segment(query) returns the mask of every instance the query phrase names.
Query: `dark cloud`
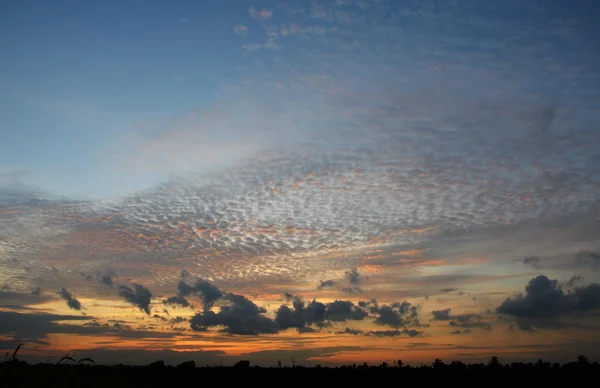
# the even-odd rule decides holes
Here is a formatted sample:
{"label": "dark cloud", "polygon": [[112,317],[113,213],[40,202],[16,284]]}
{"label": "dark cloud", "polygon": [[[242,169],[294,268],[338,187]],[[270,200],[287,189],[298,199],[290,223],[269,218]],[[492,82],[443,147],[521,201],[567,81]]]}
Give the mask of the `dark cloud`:
{"label": "dark cloud", "polygon": [[[126,326],[116,322],[101,324],[96,321],[94,317],[78,315],[61,315],[41,313],[28,313],[26,314],[15,312],[0,311],[0,333],[6,333],[13,338],[19,340],[45,344],[44,339],[50,334],[98,335],[109,335],[124,338],[140,339],[155,338],[172,338],[175,334],[146,330],[142,331],[126,330],[122,329]],[[78,321],[82,324],[76,324],[62,323],[69,321]]]}
{"label": "dark cloud", "polygon": [[405,327],[411,325],[419,325],[417,307],[405,301],[403,303],[397,302],[390,305],[374,305],[370,307],[370,311],[375,317],[375,321],[377,324],[390,326],[396,328]]}
{"label": "dark cloud", "polygon": [[311,327],[298,327],[297,330],[299,334],[312,333],[318,332],[318,330]]}
{"label": "dark cloud", "polygon": [[414,329],[404,329],[403,332],[403,334],[405,334],[411,337],[414,337],[419,336],[423,333],[420,331],[418,331]]}
{"label": "dark cloud", "polygon": [[476,328],[491,329],[491,325],[488,323],[482,321],[482,316],[477,314],[463,314],[455,315],[451,314],[451,308],[441,310],[436,310],[432,311],[433,319],[435,321],[448,321],[450,326],[456,327],[469,328]]}
{"label": "dark cloud", "polygon": [[380,330],[364,331],[357,329],[344,328],[346,330],[336,332],[335,334],[361,335],[381,337],[394,337],[404,335],[411,337],[415,337],[421,335],[421,331],[405,329],[401,330],[397,329],[391,330]]}
{"label": "dark cloud", "polygon": [[290,328],[301,328],[314,325],[318,327],[328,326],[333,322],[343,322],[353,320],[362,320],[368,316],[368,312],[359,306],[350,301],[343,301],[339,300],[326,304],[314,300],[308,303],[304,302],[301,298],[296,296],[293,300],[292,309],[286,305],[282,305],[276,312],[276,316],[275,320],[282,330]]}
{"label": "dark cloud", "polygon": [[362,283],[363,280],[356,267],[345,273],[345,278],[351,285],[358,286]]}
{"label": "dark cloud", "polygon": [[319,286],[318,284],[317,289],[331,288],[335,286],[336,284],[337,283],[333,280],[327,280],[323,281],[320,281]]}
{"label": "dark cloud", "polygon": [[88,321],[94,318],[84,316],[60,315],[40,313],[36,314],[25,314],[13,312],[0,311],[0,333],[10,333],[14,338],[36,342],[44,338],[51,333],[65,333],[72,334],[95,333],[99,330],[90,330],[83,326],[79,326],[56,323],[62,321]]}
{"label": "dark cloud", "polygon": [[258,306],[243,296],[231,293],[225,293],[222,297],[223,300],[230,302],[230,304],[221,306],[218,313],[208,310],[198,314],[190,319],[190,325],[192,330],[201,331],[206,331],[209,327],[220,326],[225,326],[221,331],[231,334],[245,335],[274,334],[278,332],[279,328],[276,322],[264,315],[266,310]]}
{"label": "dark cloud", "polygon": [[364,280],[362,276],[361,276],[356,268],[354,268],[345,273],[345,280],[349,283],[349,287],[342,288],[342,292],[347,294],[351,294],[357,292],[363,292],[360,286]]}
{"label": "dark cloud", "polygon": [[576,313],[581,313],[600,308],[600,284],[595,283],[587,286],[575,288],[565,293],[557,280],[551,280],[544,275],[540,275],[530,280],[525,289],[525,294],[520,294],[506,299],[501,305],[496,308],[496,312],[516,318],[519,328],[523,330],[531,330],[535,327],[541,328],[556,329],[565,327],[568,323],[557,321],[558,318],[570,316]]}
{"label": "dark cloud", "polygon": [[515,260],[518,261],[525,265],[528,265],[536,269],[540,269],[540,267],[541,259],[537,256],[530,256]]}
{"label": "dark cloud", "polygon": [[591,251],[584,251],[576,254],[575,259],[575,264],[579,266],[591,267],[595,269],[600,266],[600,253]]}
{"label": "dark cloud", "polygon": [[582,277],[580,276],[581,275],[575,274],[568,280],[567,285],[569,286],[573,286],[578,283],[582,280]]}
{"label": "dark cloud", "polygon": [[82,273],[79,274],[86,279],[88,281],[94,280],[93,279],[94,276],[91,274],[87,274],[82,272]]}
{"label": "dark cloud", "polygon": [[40,287],[36,287],[31,293],[32,295],[39,296],[41,295],[41,289]]}
{"label": "dark cloud", "polygon": [[364,278],[355,267],[349,271],[346,271],[343,279],[339,281],[333,280],[328,280],[322,281],[318,284],[317,289],[325,289],[332,288],[337,286],[341,286],[341,291],[346,294],[352,294],[358,292],[362,292],[360,285],[364,282]]}
{"label": "dark cloud", "polygon": [[531,118],[530,129],[533,135],[544,135],[550,128],[553,121],[555,117],[557,106],[553,104],[553,105],[535,110]]}
{"label": "dark cloud", "polygon": [[440,289],[440,292],[443,293],[449,293],[457,291],[457,289],[453,288],[444,288]]}
{"label": "dark cloud", "polygon": [[176,317],[171,319],[170,322],[172,324],[177,324],[185,322],[188,320],[187,318],[179,316]]}
{"label": "dark cloud", "polygon": [[205,312],[209,311],[217,300],[223,296],[222,292],[217,287],[205,280],[200,278],[196,278],[193,285],[189,285],[186,281],[186,279],[192,277],[188,271],[183,270],[181,274],[181,278],[177,286],[178,291],[176,296],[168,298],[163,303],[179,305],[185,307],[189,306],[189,302],[185,297],[193,295],[193,296],[197,296],[203,299],[203,308]]}
{"label": "dark cloud", "polygon": [[101,276],[101,282],[106,285],[110,287],[112,287],[114,283],[113,282],[112,275],[114,274],[110,273],[108,273]]}
{"label": "dark cloud", "polygon": [[123,285],[119,286],[119,295],[124,298],[132,304],[138,307],[142,311],[143,311],[150,316],[150,306],[152,294],[147,288],[139,284],[133,284],[133,289],[127,286]]}
{"label": "dark cloud", "polygon": [[184,307],[188,307],[190,305],[188,300],[186,298],[179,296],[172,296],[174,297],[170,297],[163,301],[164,304],[177,305]]}
{"label": "dark cloud", "polygon": [[341,334],[358,335],[362,335],[363,333],[363,331],[358,329],[355,329],[345,328],[345,330],[336,332],[336,334]]}
{"label": "dark cloud", "polygon": [[28,305],[38,304],[47,301],[55,299],[49,295],[45,295],[41,294],[37,295],[32,292],[30,293],[20,293],[14,292],[0,291],[0,307],[6,308],[21,309],[29,309]]}
{"label": "dark cloud", "polygon": [[469,334],[473,331],[470,329],[465,329],[463,330],[456,330],[451,332],[450,334],[456,335],[463,334]]}
{"label": "dark cloud", "polygon": [[368,316],[368,312],[350,301],[335,300],[334,302],[328,303],[325,313],[325,319],[334,322],[344,322],[350,320],[362,320]]}
{"label": "dark cloud", "polygon": [[400,336],[403,332],[403,331],[395,329],[396,330],[389,330],[369,331],[367,335],[371,335],[379,337],[391,337]]}
{"label": "dark cloud", "polygon": [[435,320],[442,321],[446,321],[451,319],[450,317],[450,313],[451,309],[449,307],[448,309],[442,310],[436,310],[432,311],[433,319]]}
{"label": "dark cloud", "polygon": [[66,301],[69,308],[77,310],[81,310],[81,305],[80,301],[73,297],[71,293],[70,293],[64,288],[63,288],[56,292],[60,297]]}

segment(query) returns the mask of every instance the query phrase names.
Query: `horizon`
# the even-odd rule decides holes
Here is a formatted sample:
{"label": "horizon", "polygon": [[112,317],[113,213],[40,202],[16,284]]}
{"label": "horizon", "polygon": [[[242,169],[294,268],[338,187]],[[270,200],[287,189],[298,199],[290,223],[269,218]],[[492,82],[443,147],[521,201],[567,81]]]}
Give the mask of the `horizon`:
{"label": "horizon", "polygon": [[195,358],[197,365],[229,363],[247,359],[256,364],[342,365],[365,362],[376,365],[401,359],[407,366],[440,359],[484,362],[494,355],[507,362],[541,359],[565,363],[582,354],[600,361],[600,31],[595,19],[600,4],[588,0],[531,2],[468,2],[367,0],[186,2],[43,2],[5,2],[0,13],[0,47],[6,58],[0,66],[0,329],[0,352],[12,352],[21,341],[20,358],[35,360],[74,352],[95,360],[126,359],[163,360],[171,366]]}

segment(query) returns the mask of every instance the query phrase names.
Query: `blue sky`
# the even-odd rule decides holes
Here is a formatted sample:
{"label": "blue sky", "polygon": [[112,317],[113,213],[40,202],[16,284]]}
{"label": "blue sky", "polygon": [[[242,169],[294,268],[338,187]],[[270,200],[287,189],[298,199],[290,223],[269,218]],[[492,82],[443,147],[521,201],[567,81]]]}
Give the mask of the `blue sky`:
{"label": "blue sky", "polygon": [[[143,334],[152,348],[182,349],[212,346],[211,361],[247,354],[267,349],[291,355],[289,346],[307,346],[306,362],[334,363],[357,358],[382,361],[404,350],[414,362],[456,355],[471,346],[473,360],[500,353],[510,357],[571,357],[598,343],[600,228],[600,33],[595,19],[600,7],[594,1],[516,1],[326,0],[322,1],[218,2],[107,1],[5,2],[0,7],[0,251],[0,314],[7,315],[0,332],[0,350],[20,339],[31,340],[30,356],[42,350],[41,340],[64,353],[67,346],[106,356],[106,336],[123,352],[144,352],[132,339]],[[304,306],[298,300],[320,300],[327,309],[353,305],[351,318],[316,322],[285,322],[286,305]],[[222,306],[250,307],[260,327],[246,328]],[[80,314],[84,325],[63,328],[39,313]],[[28,332],[18,329],[26,319],[36,319],[47,331]],[[218,329],[208,320],[206,309],[223,312]],[[380,318],[382,305],[394,310],[394,322]],[[550,316],[539,316],[539,302],[553,305]],[[56,341],[57,330],[69,330],[69,341]],[[591,298],[583,309],[577,298]],[[58,194],[60,201],[44,201]]]}
{"label": "blue sky", "polygon": [[103,155],[98,155],[100,147],[110,152],[120,132],[130,130],[133,126],[156,120],[163,121],[211,101],[220,80],[243,75],[244,56],[230,21],[248,19],[247,7],[228,7],[214,8],[215,4],[189,2],[166,7],[164,2],[105,2],[86,3],[65,1],[56,3],[34,2],[29,6],[4,4],[2,46],[5,53],[2,74],[3,137],[0,164],[31,170],[33,182],[61,194],[101,191],[114,182],[101,180],[95,184],[84,178],[98,169]]}

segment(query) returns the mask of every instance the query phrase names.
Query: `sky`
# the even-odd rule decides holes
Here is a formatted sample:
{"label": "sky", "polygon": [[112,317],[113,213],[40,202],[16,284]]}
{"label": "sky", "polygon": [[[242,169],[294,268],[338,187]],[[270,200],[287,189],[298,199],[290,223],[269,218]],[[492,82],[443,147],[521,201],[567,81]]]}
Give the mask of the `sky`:
{"label": "sky", "polygon": [[281,1],[7,1],[0,4],[0,335],[0,350],[5,353],[23,342],[22,359],[44,362],[71,352],[104,363],[148,363],[162,358],[169,365],[192,359],[201,365],[229,365],[243,358],[260,365],[379,363],[401,359],[407,364],[429,363],[435,359],[481,362],[495,355],[502,361],[573,361],[579,353],[600,361],[600,30],[595,20],[600,8],[596,1],[347,0]]}

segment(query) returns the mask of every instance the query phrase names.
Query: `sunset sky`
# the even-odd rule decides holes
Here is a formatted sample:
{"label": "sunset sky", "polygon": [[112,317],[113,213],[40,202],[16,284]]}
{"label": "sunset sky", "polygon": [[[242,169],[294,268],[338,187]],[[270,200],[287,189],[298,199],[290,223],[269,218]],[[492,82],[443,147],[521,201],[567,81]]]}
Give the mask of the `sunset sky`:
{"label": "sunset sky", "polygon": [[68,352],[104,363],[144,364],[161,359],[170,365],[192,359],[198,364],[230,365],[243,358],[262,365],[378,363],[402,359],[407,365],[442,360],[484,361],[496,354],[502,362],[546,360],[564,362],[583,354],[600,362],[600,51],[599,2],[591,0],[503,1],[448,0],[180,1],[5,1],[0,4],[0,348],[3,354],[24,342],[20,357],[31,362],[56,360]]}

